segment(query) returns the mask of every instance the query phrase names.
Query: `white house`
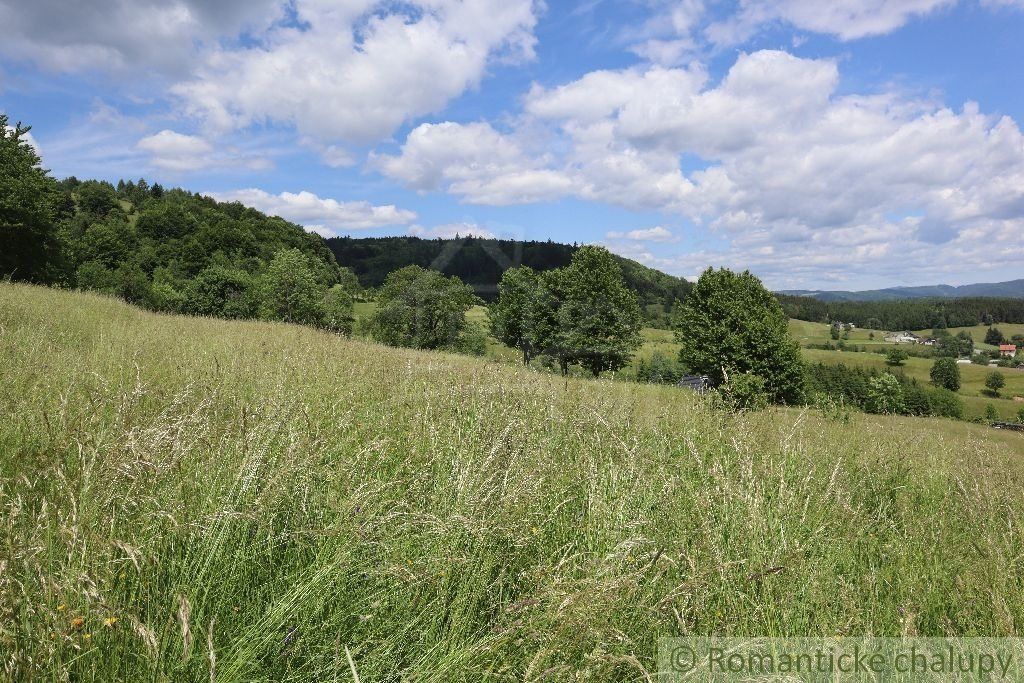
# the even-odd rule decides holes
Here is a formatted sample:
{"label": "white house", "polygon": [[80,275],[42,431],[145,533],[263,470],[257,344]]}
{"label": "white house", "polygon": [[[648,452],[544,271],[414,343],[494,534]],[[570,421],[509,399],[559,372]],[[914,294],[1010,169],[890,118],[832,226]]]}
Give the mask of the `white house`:
{"label": "white house", "polygon": [[895,333],[885,336],[884,341],[892,343],[918,343],[919,337],[910,332],[904,331],[906,332]]}

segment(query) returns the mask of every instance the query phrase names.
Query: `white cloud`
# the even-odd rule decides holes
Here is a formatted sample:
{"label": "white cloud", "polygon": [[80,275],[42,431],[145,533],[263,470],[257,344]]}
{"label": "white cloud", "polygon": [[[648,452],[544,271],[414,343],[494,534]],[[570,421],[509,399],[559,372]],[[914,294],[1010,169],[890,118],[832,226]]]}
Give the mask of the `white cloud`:
{"label": "white cloud", "polygon": [[496,205],[541,201],[565,195],[571,190],[572,181],[561,172],[543,167],[549,159],[541,155],[535,158],[526,152],[518,141],[495,130],[487,123],[461,124],[446,122],[437,124],[422,124],[410,132],[398,155],[371,155],[371,166],[388,176],[420,191],[443,189],[472,203]]}
{"label": "white cloud", "polygon": [[[781,51],[762,51],[739,56],[721,83],[709,84],[702,70],[654,67],[594,72],[557,88],[532,88],[524,101],[524,116],[510,133],[499,133],[486,123],[422,125],[409,134],[400,154],[376,159],[381,172],[422,190],[444,190],[474,202],[526,202],[570,196],[642,210],[681,215],[717,237],[718,245],[701,249],[673,266],[674,272],[687,272],[711,262],[748,266],[780,279],[829,278],[853,270],[899,275],[976,271],[988,265],[1008,271],[1024,253],[1019,237],[1024,229],[1024,136],[1013,119],[985,116],[974,103],[957,110],[892,92],[867,96],[839,93],[839,70],[832,60],[799,58]],[[547,178],[529,193],[510,190],[523,177]],[[637,257],[651,263],[667,258],[639,249]],[[628,243],[641,241],[623,233],[608,237]],[[543,154],[523,142],[541,139]]]}
{"label": "white cloud", "polygon": [[741,0],[737,14],[723,21],[714,23],[707,27],[706,36],[716,44],[736,45],[745,42],[763,25],[781,21],[803,30],[832,35],[842,40],[851,40],[888,33],[904,25],[910,20],[956,4],[957,0],[831,0],[825,3],[818,0]]}
{"label": "white cloud", "polygon": [[408,235],[429,239],[437,238],[448,239],[471,236],[488,239],[496,238],[495,234],[489,230],[474,223],[462,222],[435,226],[429,229],[418,225],[409,226]]}
{"label": "white cloud", "polygon": [[149,163],[157,169],[173,172],[188,172],[217,167],[243,167],[253,170],[264,170],[271,167],[271,163],[265,158],[240,152],[236,149],[227,147],[218,149],[209,141],[201,137],[178,133],[165,128],[158,133],[141,138],[137,143],[136,148],[149,155]]}
{"label": "white cloud", "polygon": [[669,230],[661,226],[644,229],[637,229],[626,232],[616,231],[610,231],[605,236],[610,239],[626,239],[635,241],[668,243],[678,241],[678,238]]}
{"label": "white cloud", "polygon": [[227,192],[207,194],[219,201],[232,202],[236,201],[271,215],[276,215],[290,221],[304,225],[308,229],[326,236],[332,236],[338,232],[353,230],[361,230],[398,225],[406,225],[417,219],[414,212],[397,208],[393,205],[376,206],[364,201],[341,201],[320,197],[308,191],[302,191],[297,193],[285,192],[275,195],[260,189],[251,188]]}
{"label": "white cloud", "polygon": [[479,83],[489,62],[495,57],[530,58],[533,54],[535,16],[532,0],[418,0],[400,5],[362,0],[330,5],[310,0],[296,0],[295,11],[303,27],[278,26],[263,34],[257,46],[219,49],[210,54],[194,78],[171,88],[184,102],[186,110],[217,129],[241,128],[268,121],[293,125],[303,134],[322,141],[366,143],[384,138],[405,121],[442,109],[450,100]]}
{"label": "white cloud", "polygon": [[243,29],[263,29],[280,14],[278,0],[91,0],[36,0],[32,2],[0,0],[0,53],[12,58],[30,60],[50,71],[77,72],[95,69],[118,71],[156,69],[169,73],[185,73],[198,54],[201,45],[223,35],[235,36]]}

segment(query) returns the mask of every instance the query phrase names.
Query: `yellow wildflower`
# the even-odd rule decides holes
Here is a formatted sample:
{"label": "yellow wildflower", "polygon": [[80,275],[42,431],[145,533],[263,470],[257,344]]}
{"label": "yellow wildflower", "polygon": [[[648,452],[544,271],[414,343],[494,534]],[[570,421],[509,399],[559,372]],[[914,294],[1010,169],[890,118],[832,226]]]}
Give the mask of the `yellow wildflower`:
{"label": "yellow wildflower", "polygon": [[83,626],[85,622],[84,618],[80,617],[75,617],[70,620],[70,624],[73,629],[79,629]]}
{"label": "yellow wildflower", "polygon": [[66,604],[62,603],[57,606],[57,611],[64,611],[66,608]]}
{"label": "yellow wildflower", "polygon": [[103,623],[106,628],[112,628],[117,622],[119,618],[112,616],[105,619]]}

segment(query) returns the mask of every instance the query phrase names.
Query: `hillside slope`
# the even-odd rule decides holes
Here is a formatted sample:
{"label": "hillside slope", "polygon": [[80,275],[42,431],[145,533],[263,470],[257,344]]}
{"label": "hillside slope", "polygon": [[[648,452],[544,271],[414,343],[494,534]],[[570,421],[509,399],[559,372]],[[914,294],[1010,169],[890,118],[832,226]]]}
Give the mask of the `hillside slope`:
{"label": "hillside slope", "polygon": [[780,294],[811,297],[824,301],[879,301],[901,299],[928,298],[992,297],[999,298],[1024,298],[1024,278],[1010,281],[994,283],[977,283],[958,286],[944,285],[920,286],[906,286],[872,290],[851,291],[831,290],[782,290]]}
{"label": "hillside slope", "polygon": [[550,679],[639,680],[653,670],[655,637],[674,634],[1016,634],[1023,617],[1021,436],[954,422],[853,415],[848,422],[794,409],[742,416],[720,413],[676,388],[561,378],[467,357],[389,349],[296,326],[158,315],[99,296],[0,283],[0,559],[0,668],[12,680],[354,680],[447,681]]}

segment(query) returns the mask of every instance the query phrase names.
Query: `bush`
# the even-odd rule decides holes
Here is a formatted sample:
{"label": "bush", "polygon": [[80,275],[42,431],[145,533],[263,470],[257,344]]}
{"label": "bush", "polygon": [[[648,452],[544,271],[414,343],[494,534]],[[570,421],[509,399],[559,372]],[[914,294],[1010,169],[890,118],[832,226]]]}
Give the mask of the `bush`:
{"label": "bush", "polygon": [[658,352],[654,352],[648,361],[640,360],[637,366],[636,377],[637,381],[647,383],[674,384],[679,381],[683,373],[678,363]]}
{"label": "bush", "polygon": [[768,406],[771,398],[768,391],[766,381],[760,376],[750,373],[738,373],[730,376],[728,382],[717,390],[718,394],[725,406],[732,410],[743,411],[757,411],[762,410]]}
{"label": "bush", "polygon": [[243,271],[217,266],[210,266],[199,273],[195,279],[189,282],[185,292],[183,309],[185,313],[226,318],[249,318],[255,316],[256,304],[253,294],[253,283],[249,274]]}
{"label": "bush", "polygon": [[869,412],[879,414],[896,414],[903,413],[906,409],[903,393],[903,389],[898,379],[890,374],[884,374],[870,379],[869,383],[865,408]]}
{"label": "bush", "polygon": [[892,348],[886,354],[886,365],[897,367],[903,365],[905,361],[909,358],[909,354],[905,350],[897,348]]}
{"label": "bush", "polygon": [[964,419],[965,411],[964,404],[961,398],[948,389],[933,389],[928,394],[929,405],[931,414],[938,417],[944,417],[956,419]]}
{"label": "bush", "polygon": [[467,321],[453,349],[458,352],[474,356],[485,356],[488,344],[488,335],[486,329],[480,324],[475,321]]}
{"label": "bush", "polygon": [[985,410],[984,417],[985,421],[990,422],[996,422],[1000,420],[1000,415],[998,409],[992,404],[987,404]]}
{"label": "bush", "polygon": [[324,293],[324,297],[322,305],[323,315],[322,323],[324,328],[343,335],[352,335],[354,322],[353,309],[353,300],[350,291],[342,285],[335,285]]}

